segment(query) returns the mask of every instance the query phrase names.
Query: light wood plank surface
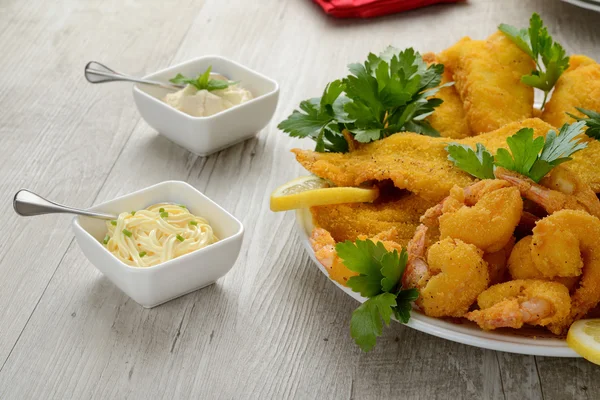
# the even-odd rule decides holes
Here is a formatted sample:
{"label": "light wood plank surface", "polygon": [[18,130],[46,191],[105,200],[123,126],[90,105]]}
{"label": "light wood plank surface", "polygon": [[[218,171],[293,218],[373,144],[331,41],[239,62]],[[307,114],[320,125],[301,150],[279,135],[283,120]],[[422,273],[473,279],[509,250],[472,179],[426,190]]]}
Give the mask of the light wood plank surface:
{"label": "light wood plank surface", "polygon": [[[393,323],[370,354],[362,354],[348,334],[348,322],[356,303],[339,290],[310,262],[296,235],[293,214],[268,212],[268,194],[276,186],[302,173],[288,149],[312,145],[283,136],[275,127],[301,100],[318,94],[325,83],[343,74],[347,64],[390,44],[438,52],[465,35],[483,39],[502,21],[524,26],[531,12],[538,11],[567,50],[600,59],[600,15],[553,0],[507,1],[473,0],[466,4],[439,6],[372,20],[339,21],[325,17],[310,0],[249,2],[245,0],[109,1],[61,1],[51,6],[38,0],[5,1],[0,4],[0,46],[4,60],[0,67],[0,137],[1,199],[7,206],[17,188],[27,186],[58,201],[85,207],[167,179],[186,180],[244,221],[247,233],[238,261],[230,273],[212,286],[147,311],[125,296],[87,261],[72,238],[68,216],[49,216],[25,220],[7,211],[0,236],[0,399],[292,398],[373,399],[390,398],[555,399],[600,397],[600,369],[583,360],[523,356],[480,349],[445,341]],[[88,85],[81,74],[86,61],[95,59],[128,73],[141,75],[203,54],[222,54],[276,79],[281,85],[280,103],[273,122],[255,137],[207,158],[197,157],[156,134],[136,113],[129,84]]]}

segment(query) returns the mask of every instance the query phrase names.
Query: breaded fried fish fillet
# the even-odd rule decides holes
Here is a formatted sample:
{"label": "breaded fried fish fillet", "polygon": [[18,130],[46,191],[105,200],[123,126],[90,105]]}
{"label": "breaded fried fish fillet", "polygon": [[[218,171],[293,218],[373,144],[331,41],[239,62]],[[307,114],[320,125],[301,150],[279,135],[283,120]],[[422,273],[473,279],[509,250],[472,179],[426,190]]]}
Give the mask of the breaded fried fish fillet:
{"label": "breaded fried fish fillet", "polygon": [[[434,113],[427,118],[432,127],[438,131],[442,137],[457,139],[464,138],[472,135],[468,125],[462,101],[454,84],[451,86],[441,88],[437,94],[433,97],[444,100],[442,104],[436,108]],[[440,84],[444,84],[453,81],[452,72],[446,67]],[[434,53],[427,53],[423,55],[424,62],[433,63],[439,62]]]}
{"label": "breaded fried fish fillet", "polygon": [[519,121],[532,117],[534,96],[533,88],[521,83],[521,77],[529,73],[535,68],[535,64],[528,55],[521,50],[501,32],[496,32],[485,41],[473,40],[466,38],[461,39],[458,43],[441,53],[438,58],[452,74],[456,89],[461,98],[469,127],[473,135],[492,131],[501,127],[510,122]]}
{"label": "breaded fried fish fillet", "polygon": [[315,175],[330,180],[337,186],[357,186],[364,182],[373,180],[380,181],[390,179],[398,189],[406,189],[429,200],[439,201],[446,196],[453,185],[465,186],[472,181],[472,178],[447,160],[447,154],[444,149],[447,138],[433,138],[412,133],[394,134],[385,139],[367,144],[350,153],[321,153],[298,149],[292,149],[298,162]]}
{"label": "breaded fried fish fillet", "polygon": [[372,237],[386,231],[390,232],[386,239],[405,246],[412,237],[421,217],[428,208],[432,207],[435,203],[424,199],[414,194],[407,194],[397,200],[379,204],[363,203],[354,203],[311,207],[311,211],[315,225],[325,229],[330,232],[336,242],[349,240],[353,241],[362,235]]}
{"label": "breaded fried fish fillet", "polygon": [[572,156],[573,160],[568,162],[567,167],[573,172],[584,182],[588,184],[595,193],[600,194],[600,174],[598,166],[600,163],[600,142],[596,140],[588,140],[588,147]]}
{"label": "breaded fried fish fillet", "polygon": [[[430,201],[441,201],[454,185],[464,187],[475,179],[453,165],[447,158],[446,145],[450,141],[446,138],[437,138],[408,133],[400,133],[381,140],[363,145],[351,153],[320,153],[307,150],[293,149],[298,162],[311,172],[320,177],[328,179],[338,186],[357,186],[364,182],[390,179],[398,189],[406,189]],[[455,141],[474,147],[476,143],[481,143],[494,154],[499,147],[507,148],[506,138],[516,133],[519,129],[527,127],[534,129],[534,136],[544,136],[553,127],[539,119],[534,118],[518,122],[511,123],[495,131],[473,137],[462,139]],[[576,154],[573,161],[568,163],[568,167],[575,172],[596,191],[600,191],[600,170],[595,167],[582,172],[587,164],[597,166],[600,162],[600,144],[593,140],[588,148]]]}
{"label": "breaded fried fish fillet", "polygon": [[582,55],[575,55],[570,57],[570,66],[561,76],[558,80],[551,98],[546,105],[542,117],[543,120],[558,128],[565,123],[571,123],[575,121],[565,113],[568,112],[583,117],[574,107],[579,107],[600,112],[600,65],[590,58]]}

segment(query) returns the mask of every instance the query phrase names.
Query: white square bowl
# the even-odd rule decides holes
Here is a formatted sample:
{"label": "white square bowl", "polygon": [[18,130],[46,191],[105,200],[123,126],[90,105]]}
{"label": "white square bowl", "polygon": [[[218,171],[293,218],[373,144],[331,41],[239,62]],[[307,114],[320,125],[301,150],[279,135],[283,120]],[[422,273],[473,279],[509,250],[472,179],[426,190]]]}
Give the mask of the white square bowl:
{"label": "white square bowl", "polygon": [[117,214],[126,211],[143,209],[153,204],[167,202],[186,205],[191,213],[206,218],[211,225],[219,241],[204,248],[155,266],[147,267],[133,267],[124,263],[110,253],[101,243],[106,233],[105,221],[82,216],[75,217],[72,224],[76,239],[84,254],[92,263],[120,289],[143,307],[150,308],[214,283],[219,278],[225,275],[235,263],[241,247],[244,229],[241,222],[189,184],[179,181],[166,181],[93,207],[90,210]]}
{"label": "white square bowl", "polygon": [[203,56],[145,76],[144,79],[166,82],[180,73],[186,76],[196,76],[211,66],[213,72],[221,74],[233,81],[239,81],[241,85],[253,94],[254,99],[208,117],[193,117],[172,107],[162,100],[169,90],[154,86],[139,84],[134,85],[133,92],[135,103],[141,115],[146,122],[161,134],[179,145],[200,156],[205,156],[252,137],[269,123],[275,111],[279,95],[279,87],[277,82],[235,62],[221,56]]}

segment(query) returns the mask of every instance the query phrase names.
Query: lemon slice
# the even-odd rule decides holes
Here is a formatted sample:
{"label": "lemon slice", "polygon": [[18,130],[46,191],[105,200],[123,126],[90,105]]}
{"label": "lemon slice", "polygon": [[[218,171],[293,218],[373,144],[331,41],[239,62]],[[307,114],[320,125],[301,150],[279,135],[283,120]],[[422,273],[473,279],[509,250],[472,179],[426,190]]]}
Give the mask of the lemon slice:
{"label": "lemon slice", "polygon": [[568,345],[580,355],[589,361],[600,366],[600,319],[586,319],[577,321],[570,326],[566,340]]}
{"label": "lemon slice", "polygon": [[270,202],[270,207],[272,211],[283,211],[320,205],[324,205],[359,202],[372,202],[378,197],[379,193],[378,188],[337,187],[327,180],[314,176],[303,176],[290,181],[274,190],[271,195]]}

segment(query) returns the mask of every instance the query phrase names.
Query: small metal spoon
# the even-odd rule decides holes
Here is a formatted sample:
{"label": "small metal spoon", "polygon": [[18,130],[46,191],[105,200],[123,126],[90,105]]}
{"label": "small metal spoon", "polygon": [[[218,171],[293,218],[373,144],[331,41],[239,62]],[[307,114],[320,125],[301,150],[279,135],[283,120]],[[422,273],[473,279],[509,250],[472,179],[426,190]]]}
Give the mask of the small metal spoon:
{"label": "small metal spoon", "polygon": [[26,189],[20,189],[15,195],[13,201],[13,207],[17,214],[24,216],[31,216],[55,213],[67,213],[80,215],[107,220],[116,220],[118,217],[114,215],[74,208],[58,204],[50,201]]}
{"label": "small metal spoon", "polygon": [[84,74],[89,83],[101,83],[117,81],[126,81],[140,83],[157,86],[163,88],[173,90],[177,90],[185,87],[185,85],[167,83],[142,79],[140,78],[129,76],[113,70],[100,63],[91,60],[85,67]]}

